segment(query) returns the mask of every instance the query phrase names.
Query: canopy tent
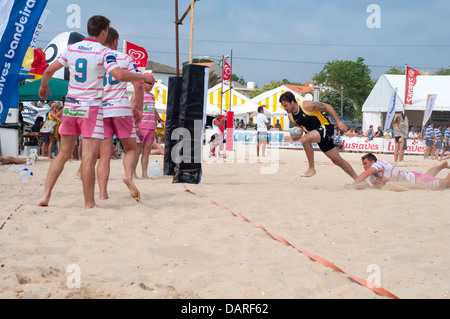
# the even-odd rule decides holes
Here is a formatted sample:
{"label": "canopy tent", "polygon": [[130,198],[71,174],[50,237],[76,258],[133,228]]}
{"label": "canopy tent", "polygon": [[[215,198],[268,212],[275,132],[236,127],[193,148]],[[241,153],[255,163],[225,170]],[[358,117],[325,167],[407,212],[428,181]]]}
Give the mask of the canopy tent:
{"label": "canopy tent", "polygon": [[[259,113],[258,112],[257,110],[259,106],[256,103],[252,102],[248,102],[245,104],[237,107],[232,110],[233,111],[235,116],[246,115],[251,116],[255,116]],[[268,118],[272,118],[272,113],[266,108],[264,108],[264,116],[265,114]]]}
{"label": "canopy tent", "polygon": [[243,105],[247,103],[251,103],[251,99],[233,89],[229,90],[229,86],[225,85],[223,87],[224,94],[222,94],[222,84],[219,83],[213,87],[208,90],[208,94],[207,101],[209,104],[214,105],[220,110],[222,104],[222,112],[230,111],[230,104],[231,106],[231,111],[234,112],[236,107]]}
{"label": "canopy tent", "polygon": [[273,114],[272,121],[272,125],[275,125],[277,119],[279,119],[281,126],[283,130],[289,130],[289,121],[286,116],[287,114],[282,107],[279,101],[280,96],[287,91],[289,91],[293,93],[297,101],[300,102],[305,99],[299,93],[294,91],[288,87],[284,85],[276,88],[265,92],[253,98],[252,101],[258,105],[263,105]]}
{"label": "canopy tent", "polygon": [[450,76],[417,76],[417,80],[413,92],[412,105],[404,104],[406,79],[404,75],[394,75],[382,74],[362,106],[363,118],[363,130],[366,131],[370,125],[376,126],[383,126],[385,117],[388,109],[390,100],[395,88],[398,88],[395,111],[400,112],[405,111],[409,121],[409,125],[417,126],[422,124],[423,117],[426,107],[427,99],[429,94],[437,94],[437,96],[430,121],[434,122],[438,122],[443,126],[450,122]]}
{"label": "canopy tent", "polygon": [[[19,101],[34,101],[43,100],[39,96],[39,90],[42,80],[43,79],[39,79],[20,86],[19,89]],[[52,78],[49,82],[49,87],[51,94],[48,98],[50,100],[54,100],[61,101],[66,96],[68,89],[68,85],[69,81],[57,78]]]}

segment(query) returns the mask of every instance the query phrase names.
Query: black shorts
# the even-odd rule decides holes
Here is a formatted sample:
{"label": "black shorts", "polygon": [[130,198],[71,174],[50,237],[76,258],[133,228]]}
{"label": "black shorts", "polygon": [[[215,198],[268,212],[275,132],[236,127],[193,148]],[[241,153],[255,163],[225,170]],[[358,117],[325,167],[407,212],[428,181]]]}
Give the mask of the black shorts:
{"label": "black shorts", "polygon": [[316,129],[319,133],[321,137],[321,141],[318,144],[319,147],[324,153],[336,147],[335,146],[333,139],[334,131],[334,126],[332,125],[323,125]]}

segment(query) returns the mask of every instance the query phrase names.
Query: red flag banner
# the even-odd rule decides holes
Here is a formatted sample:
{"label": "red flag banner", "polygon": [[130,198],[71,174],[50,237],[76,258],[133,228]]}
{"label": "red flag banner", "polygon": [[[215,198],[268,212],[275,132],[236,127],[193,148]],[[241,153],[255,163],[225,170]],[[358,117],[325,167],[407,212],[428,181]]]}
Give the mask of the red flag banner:
{"label": "red flag banner", "polygon": [[32,73],[42,75],[44,72],[47,66],[46,58],[45,54],[42,49],[34,49],[34,60],[31,66],[31,69],[29,73]]}
{"label": "red flag banner", "polygon": [[224,60],[223,69],[223,80],[226,81],[230,80],[231,76],[231,66],[225,61]]}
{"label": "red flag banner", "polygon": [[136,66],[139,67],[146,67],[148,58],[148,55],[145,49],[145,48],[136,45],[130,42],[127,42],[126,49],[126,53],[136,62]]}
{"label": "red flag banner", "polygon": [[405,95],[405,103],[403,104],[412,104],[413,94],[413,90],[416,83],[416,79],[420,72],[414,69],[407,66],[406,67],[406,74]]}

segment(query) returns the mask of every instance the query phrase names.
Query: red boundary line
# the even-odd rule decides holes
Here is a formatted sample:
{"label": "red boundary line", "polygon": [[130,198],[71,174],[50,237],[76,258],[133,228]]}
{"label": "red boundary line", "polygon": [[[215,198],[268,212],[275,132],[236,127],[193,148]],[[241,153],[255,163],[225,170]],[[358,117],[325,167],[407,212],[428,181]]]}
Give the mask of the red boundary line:
{"label": "red boundary line", "polygon": [[[284,238],[276,234],[270,232],[265,228],[261,225],[252,223],[251,221],[241,214],[234,212],[228,208],[224,206],[220,206],[217,202],[211,200],[211,203],[230,212],[233,215],[240,218],[244,221],[250,223],[256,227],[262,230],[274,239],[280,242],[292,247],[312,260],[320,263],[327,267],[328,267],[349,277],[350,279],[363,286],[370,289],[376,293],[393,299],[399,299],[398,297],[381,287],[376,286],[372,283],[365,280],[348,274],[329,261],[321,257],[314,254],[303,249],[298,248],[291,244]],[[185,187],[185,191],[191,194],[196,195],[196,193],[189,190]]]}

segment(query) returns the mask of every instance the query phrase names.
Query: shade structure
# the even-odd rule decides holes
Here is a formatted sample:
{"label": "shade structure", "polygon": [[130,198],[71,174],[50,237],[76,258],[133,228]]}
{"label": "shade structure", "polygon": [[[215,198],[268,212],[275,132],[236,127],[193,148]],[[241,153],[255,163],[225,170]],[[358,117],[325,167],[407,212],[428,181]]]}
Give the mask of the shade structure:
{"label": "shade structure", "polygon": [[[40,80],[33,81],[19,87],[19,101],[32,101],[43,100],[39,96],[39,90],[42,80],[43,79],[38,79]],[[57,78],[52,78],[49,82],[49,87],[51,94],[48,98],[48,100],[63,100],[67,93],[68,89],[68,85],[69,81]]]}
{"label": "shade structure", "polygon": [[[235,116],[246,115],[255,116],[258,114],[258,110],[257,110],[259,106],[255,103],[251,102],[248,102],[243,105],[234,108],[233,111]],[[264,108],[264,115],[265,115],[270,118],[272,116],[272,112],[271,112],[266,108]]]}

